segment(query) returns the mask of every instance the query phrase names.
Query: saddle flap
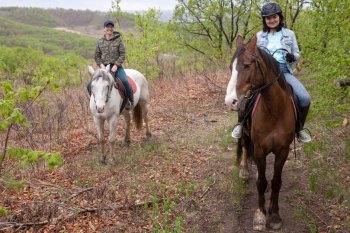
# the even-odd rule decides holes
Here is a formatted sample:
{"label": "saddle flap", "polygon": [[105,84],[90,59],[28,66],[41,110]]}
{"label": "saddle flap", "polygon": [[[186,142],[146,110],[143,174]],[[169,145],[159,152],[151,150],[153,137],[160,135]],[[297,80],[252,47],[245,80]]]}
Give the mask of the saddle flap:
{"label": "saddle flap", "polygon": [[[119,91],[120,95],[124,98],[126,97],[126,90],[124,85],[120,79],[118,78],[116,78],[115,87]],[[132,89],[133,93],[135,93],[137,89],[136,83],[135,82],[131,77],[127,75],[127,80],[129,84]]]}

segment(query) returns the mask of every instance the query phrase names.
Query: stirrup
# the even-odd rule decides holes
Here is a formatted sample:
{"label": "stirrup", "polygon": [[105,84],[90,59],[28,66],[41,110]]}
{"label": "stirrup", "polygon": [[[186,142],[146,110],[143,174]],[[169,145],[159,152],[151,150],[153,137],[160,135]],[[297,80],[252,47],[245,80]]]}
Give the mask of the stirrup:
{"label": "stirrup", "polygon": [[132,110],[133,108],[133,102],[132,102],[129,100],[128,100],[125,106],[125,109],[128,110]]}
{"label": "stirrup", "polygon": [[232,137],[238,139],[242,137],[243,129],[243,127],[241,123],[239,123],[235,125],[231,134]]}
{"label": "stirrup", "polygon": [[305,129],[303,129],[298,132],[297,133],[297,137],[298,141],[303,142],[303,143],[310,142],[312,140],[310,135],[307,133]]}

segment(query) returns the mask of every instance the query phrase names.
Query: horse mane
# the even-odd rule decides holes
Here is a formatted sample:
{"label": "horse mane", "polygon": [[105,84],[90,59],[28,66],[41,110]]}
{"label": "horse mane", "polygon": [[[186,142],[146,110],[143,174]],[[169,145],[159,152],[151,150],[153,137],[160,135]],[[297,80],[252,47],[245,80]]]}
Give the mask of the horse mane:
{"label": "horse mane", "polygon": [[105,70],[103,69],[98,69],[98,71],[97,69],[93,75],[92,80],[96,80],[100,78],[102,78],[104,80],[110,82],[108,83],[113,83],[114,81],[114,80],[111,74]]}
{"label": "horse mane", "polygon": [[244,45],[240,46],[240,47],[236,49],[235,53],[234,53],[232,58],[231,60],[230,67],[231,72],[232,70],[232,66],[235,59],[236,58],[242,54],[245,50],[245,46]]}
{"label": "horse mane", "polygon": [[278,82],[280,85],[284,90],[288,90],[288,86],[283,72],[281,72],[279,65],[276,59],[269,53],[263,49],[258,47],[258,51],[259,51],[266,65],[269,69],[268,70],[272,72],[276,77],[280,74],[280,79],[279,77]]}

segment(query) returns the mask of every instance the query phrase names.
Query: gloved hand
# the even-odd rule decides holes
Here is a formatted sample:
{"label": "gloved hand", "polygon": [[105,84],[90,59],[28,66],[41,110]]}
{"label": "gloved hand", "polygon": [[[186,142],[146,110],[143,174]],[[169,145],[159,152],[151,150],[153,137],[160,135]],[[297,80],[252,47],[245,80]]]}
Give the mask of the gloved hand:
{"label": "gloved hand", "polygon": [[286,61],[290,63],[295,61],[295,58],[293,54],[289,53],[287,53],[285,59],[286,57]]}

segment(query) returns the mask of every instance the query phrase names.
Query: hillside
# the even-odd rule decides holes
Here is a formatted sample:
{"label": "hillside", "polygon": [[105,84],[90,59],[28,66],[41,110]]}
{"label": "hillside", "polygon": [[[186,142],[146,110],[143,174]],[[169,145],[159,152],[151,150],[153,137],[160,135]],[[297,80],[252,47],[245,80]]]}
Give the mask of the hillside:
{"label": "hillside", "polygon": [[[0,10],[0,17],[2,17],[19,23],[28,24],[34,26],[46,27],[53,28],[68,28],[68,29],[81,32],[81,33],[91,35],[96,37],[101,34],[102,26],[102,22],[107,18],[112,18],[108,13],[96,11],[65,9],[59,8],[53,9],[31,8],[9,7],[2,7]],[[131,30],[134,26],[134,15],[130,13],[125,13],[120,23],[122,29],[126,31]]]}
{"label": "hillside", "polygon": [[95,38],[86,36],[79,35],[67,32],[60,31],[42,26],[34,26],[17,22],[4,18],[0,17],[0,43],[5,46],[12,47],[28,47],[40,50],[49,55],[61,55],[67,52],[72,52],[86,58],[92,58],[94,53],[93,49],[86,49],[89,48],[94,48],[96,40]]}

